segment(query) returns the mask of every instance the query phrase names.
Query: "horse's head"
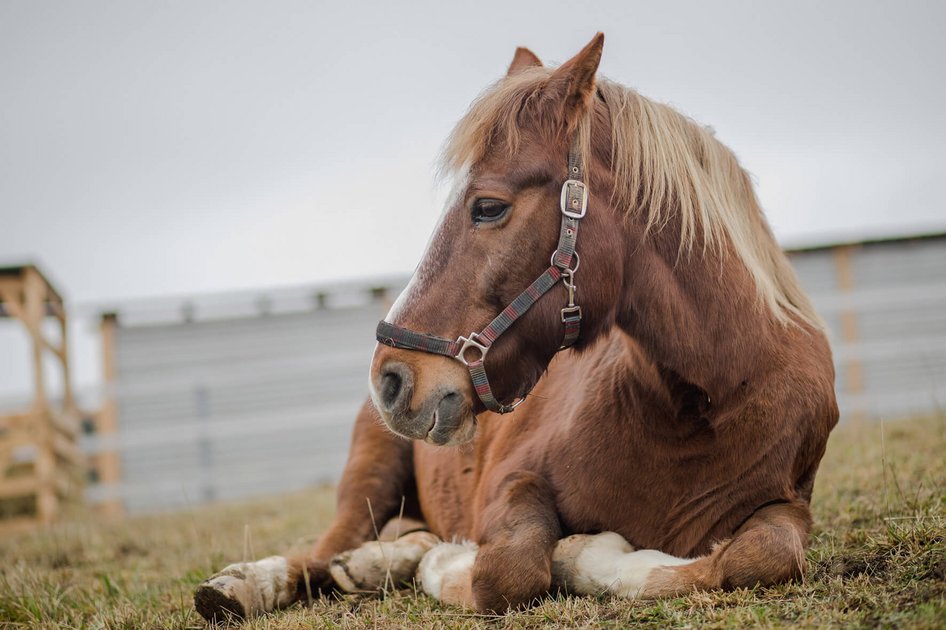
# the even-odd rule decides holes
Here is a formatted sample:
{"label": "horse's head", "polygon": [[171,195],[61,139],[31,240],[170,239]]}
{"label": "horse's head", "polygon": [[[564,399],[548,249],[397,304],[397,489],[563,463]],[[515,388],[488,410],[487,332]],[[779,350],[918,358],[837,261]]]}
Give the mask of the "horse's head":
{"label": "horse's head", "polygon": [[[587,344],[612,322],[621,282],[621,264],[614,254],[621,229],[620,217],[608,208],[608,170],[599,163],[608,159],[585,150],[591,143],[588,119],[608,121],[603,104],[595,100],[595,78],[604,38],[599,34],[579,54],[553,71],[545,68],[529,50],[518,49],[507,76],[478,100],[457,127],[446,150],[446,163],[464,176],[442,218],[415,276],[380,327],[370,377],[372,396],[384,422],[397,434],[438,444],[460,444],[473,438],[476,414],[487,409],[504,413],[537,382],[564,341],[573,342],[580,312],[569,308],[568,281],[580,286],[574,297],[581,308],[577,349]],[[590,190],[587,216],[580,217],[585,189]],[[580,223],[579,258],[570,255]],[[587,156],[586,164],[568,163],[578,155]],[[564,186],[566,180],[583,180]]]}

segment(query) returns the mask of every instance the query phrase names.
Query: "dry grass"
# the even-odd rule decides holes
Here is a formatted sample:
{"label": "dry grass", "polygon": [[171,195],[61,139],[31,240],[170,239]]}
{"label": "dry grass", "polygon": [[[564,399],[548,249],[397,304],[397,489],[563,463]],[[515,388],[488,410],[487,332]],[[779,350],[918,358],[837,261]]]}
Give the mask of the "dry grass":
{"label": "dry grass", "polygon": [[[632,602],[603,598],[550,598],[527,611],[499,617],[482,616],[442,607],[410,589],[379,598],[353,596],[318,602],[311,608],[297,607],[251,622],[247,628],[390,628],[410,626],[466,628],[678,626],[737,627],[748,626],[864,626],[946,627],[946,417],[885,424],[875,424],[842,427],[834,433],[818,480],[814,505],[816,529],[809,555],[809,574],[804,583],[726,593],[695,593],[687,597],[659,602]],[[191,594],[196,584],[216,569],[253,553],[260,557],[305,544],[328,524],[333,508],[332,490],[318,488],[307,493],[239,505],[215,506],[187,513],[132,519],[120,524],[105,524],[83,516],[45,532],[7,537],[0,542],[0,627],[121,628],[201,628],[205,625],[192,609]],[[245,537],[245,525],[251,526],[252,546]]]}

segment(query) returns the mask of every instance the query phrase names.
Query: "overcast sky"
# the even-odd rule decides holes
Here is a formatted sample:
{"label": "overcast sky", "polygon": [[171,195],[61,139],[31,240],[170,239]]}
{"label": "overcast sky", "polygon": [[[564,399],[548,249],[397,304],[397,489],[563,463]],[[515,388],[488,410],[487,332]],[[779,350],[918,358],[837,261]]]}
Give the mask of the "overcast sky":
{"label": "overcast sky", "polygon": [[527,45],[545,61],[561,62],[576,52],[600,29],[607,35],[601,72],[712,126],[752,173],[778,238],[787,244],[946,227],[946,209],[939,195],[946,177],[946,2],[550,2],[160,2],[42,2],[1,0],[0,22],[0,262],[37,260],[74,304],[95,304],[142,296],[174,295],[316,282],[413,269],[440,210],[433,179],[434,159],[446,134],[478,92],[502,75],[516,45]]}

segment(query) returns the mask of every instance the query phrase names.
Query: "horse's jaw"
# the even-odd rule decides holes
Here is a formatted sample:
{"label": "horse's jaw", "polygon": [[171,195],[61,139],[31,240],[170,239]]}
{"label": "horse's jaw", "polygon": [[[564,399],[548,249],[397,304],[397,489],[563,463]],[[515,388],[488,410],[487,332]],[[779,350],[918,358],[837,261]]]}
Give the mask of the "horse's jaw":
{"label": "horse's jaw", "polygon": [[422,441],[435,446],[459,446],[471,442],[476,435],[477,423],[476,417],[467,404],[458,409],[448,399],[442,399],[430,410],[427,405],[413,413],[390,414],[378,409],[382,421],[391,432],[403,438]]}

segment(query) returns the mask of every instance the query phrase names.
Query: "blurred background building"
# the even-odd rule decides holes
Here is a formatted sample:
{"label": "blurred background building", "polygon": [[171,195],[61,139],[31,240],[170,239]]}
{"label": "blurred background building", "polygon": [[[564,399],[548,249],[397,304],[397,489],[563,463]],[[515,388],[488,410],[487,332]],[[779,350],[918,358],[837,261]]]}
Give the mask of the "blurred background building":
{"label": "blurred background building", "polygon": [[83,450],[92,457],[88,498],[114,512],[179,508],[206,502],[288,491],[337,480],[346,459],[353,418],[367,395],[367,369],[374,346],[373,330],[405,283],[401,278],[381,282],[341,284],[265,292],[227,294],[201,298],[128,304],[102,315],[101,325],[105,371],[104,406],[84,425]]}

